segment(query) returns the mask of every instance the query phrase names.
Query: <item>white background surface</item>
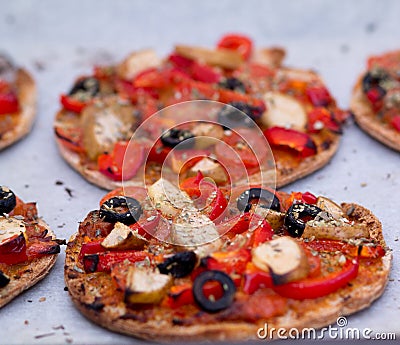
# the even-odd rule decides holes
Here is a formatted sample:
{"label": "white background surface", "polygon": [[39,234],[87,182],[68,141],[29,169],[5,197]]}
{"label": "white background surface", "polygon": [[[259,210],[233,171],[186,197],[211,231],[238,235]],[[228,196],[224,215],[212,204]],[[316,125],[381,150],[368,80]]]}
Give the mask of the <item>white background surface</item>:
{"label": "white background surface", "polygon": [[[287,64],[299,67],[315,68],[320,72],[342,107],[348,107],[351,88],[358,74],[363,70],[368,54],[400,48],[400,1],[371,1],[308,0],[300,1],[133,1],[56,1],[52,0],[32,1],[0,0],[0,49],[12,55],[18,64],[25,66],[32,72],[38,84],[39,93],[38,116],[32,133],[24,140],[0,153],[0,184],[8,185],[26,201],[37,201],[40,213],[61,238],[67,238],[76,231],[78,222],[91,210],[96,208],[104,191],[88,183],[68,167],[57,153],[52,128],[53,117],[58,107],[58,95],[69,88],[78,73],[90,72],[93,63],[117,61],[133,50],[145,47],[155,47],[160,54],[168,53],[175,43],[183,43],[213,46],[224,32],[242,32],[250,35],[258,46],[281,45],[288,50]],[[376,142],[351,124],[345,131],[339,151],[330,164],[314,174],[285,188],[286,191],[310,191],[328,196],[337,201],[352,201],[360,203],[371,209],[382,220],[386,241],[393,250],[394,265],[385,294],[368,309],[348,318],[349,327],[370,328],[376,331],[395,331],[400,334],[399,258],[400,155]],[[0,310],[0,343],[62,344],[71,340],[75,343],[118,344],[136,341],[127,337],[108,332],[88,321],[75,310],[64,287],[63,276],[64,248],[58,262],[47,278]],[[68,197],[64,187],[72,188],[73,198]],[[52,335],[38,339],[34,336],[48,333]],[[64,186],[55,185],[56,180],[64,181]]]}

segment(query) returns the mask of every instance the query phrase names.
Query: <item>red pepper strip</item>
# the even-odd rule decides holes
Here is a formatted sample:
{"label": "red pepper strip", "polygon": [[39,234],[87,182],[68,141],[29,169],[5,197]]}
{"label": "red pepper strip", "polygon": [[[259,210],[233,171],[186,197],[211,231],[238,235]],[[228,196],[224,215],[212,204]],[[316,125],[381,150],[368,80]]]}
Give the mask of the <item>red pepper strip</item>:
{"label": "red pepper strip", "polygon": [[273,237],[274,232],[270,224],[265,220],[263,220],[259,226],[256,229],[253,234],[253,247],[255,247],[267,241],[273,240],[272,239],[272,235]]}
{"label": "red pepper strip", "polygon": [[187,193],[191,198],[195,197],[197,198],[201,197],[202,200],[207,200],[210,195],[215,192],[215,196],[207,209],[208,209],[207,215],[211,220],[215,220],[221,216],[224,212],[227,206],[227,201],[223,193],[217,186],[210,182],[204,179],[203,175],[199,170],[197,176],[186,179],[180,184],[180,188]]}
{"label": "red pepper strip", "polygon": [[250,252],[246,249],[240,249],[235,251],[221,252],[214,252],[209,257],[203,258],[201,264],[208,270],[219,270],[224,272],[228,274],[239,274],[243,273],[246,268],[247,263],[251,260],[251,256]]}
{"label": "red pepper strip", "polygon": [[159,97],[158,93],[155,89],[147,87],[135,87],[131,82],[124,80],[120,79],[116,79],[114,83],[117,91],[120,96],[130,99],[132,103],[137,103],[139,100],[144,99],[150,101]]}
{"label": "red pepper strip", "polygon": [[79,261],[82,262],[85,255],[96,254],[103,252],[107,251],[106,250],[105,248],[100,245],[103,240],[104,239],[97,241],[93,241],[85,243],[82,245],[78,258]]}
{"label": "red pepper strip", "polygon": [[399,132],[400,132],[400,115],[398,115],[394,116],[390,121],[390,125],[391,124],[393,128]]}
{"label": "red pepper strip", "polygon": [[162,70],[151,69],[144,71],[138,75],[134,78],[133,83],[134,87],[141,88],[146,88],[161,89],[169,87],[173,84],[178,84],[191,78],[187,74],[176,68],[170,68]]}
{"label": "red pepper strip", "polygon": [[98,167],[100,172],[106,176],[116,181],[128,180],[135,176],[143,162],[144,158],[144,147],[138,143],[133,144],[129,144],[129,142],[117,142],[114,146],[113,152],[110,154],[106,153],[102,154],[98,157]]}
{"label": "red pepper strip", "polygon": [[164,162],[171,150],[171,148],[169,147],[164,146],[161,142],[162,141],[157,141],[157,143],[153,146],[152,147],[149,153],[147,160],[147,162],[153,162],[161,164]]}
{"label": "red pepper strip", "polygon": [[82,132],[83,131],[78,128],[71,128],[55,127],[55,133],[56,137],[60,140],[64,147],[74,152],[80,153],[85,151],[82,140]]}
{"label": "red pepper strip", "polygon": [[266,106],[263,100],[254,97],[249,95],[234,91],[225,89],[219,89],[218,92],[218,101],[223,102],[221,103],[239,102],[243,102],[248,104],[252,106],[259,107],[261,113],[266,110]]}
{"label": "red pepper strip", "polygon": [[319,252],[335,252],[339,251],[345,254],[349,255],[353,257],[366,258],[379,258],[384,256],[386,252],[384,248],[380,245],[372,247],[368,246],[362,246],[362,250],[359,250],[359,247],[344,242],[333,240],[314,240],[306,243],[307,247]]}
{"label": "red pepper strip", "polygon": [[306,89],[306,93],[310,102],[315,106],[319,107],[323,107],[327,106],[332,102],[332,98],[328,90],[323,86],[311,86]]}
{"label": "red pepper strip", "polygon": [[60,245],[57,243],[51,240],[51,237],[47,238],[43,238],[42,240],[30,240],[27,246],[26,253],[28,259],[32,259],[46,255],[55,254],[61,253],[60,252]]}
{"label": "red pepper strip", "polygon": [[4,263],[10,265],[20,263],[26,261],[28,258],[26,252],[27,247],[26,240],[22,233],[19,235],[14,235],[4,243],[0,244],[0,263]]}
{"label": "red pepper strip", "polygon": [[60,97],[60,101],[64,108],[64,109],[77,113],[81,113],[82,110],[86,107],[87,103],[79,100],[71,96],[70,96],[63,94]]}
{"label": "red pepper strip", "polygon": [[317,200],[317,197],[313,194],[309,192],[305,192],[304,194],[303,192],[301,198],[304,203],[311,204],[316,204]]}
{"label": "red pepper strip", "polygon": [[83,263],[85,272],[89,273],[96,272],[110,272],[113,266],[118,263],[126,260],[132,263],[142,261],[149,257],[149,253],[142,251],[124,251],[106,252],[94,254],[88,254],[83,257]]}
{"label": "red pepper strip", "polygon": [[312,138],[308,134],[297,131],[292,129],[288,129],[280,127],[273,127],[265,130],[264,133],[265,136],[270,145],[275,147],[280,146],[287,147],[297,152],[301,158],[305,158],[309,156],[315,155],[317,152],[317,148]]}
{"label": "red pepper strip", "polygon": [[222,37],[220,41],[218,42],[217,47],[236,51],[242,56],[244,60],[248,60],[252,53],[253,47],[253,43],[251,39],[246,36],[237,34],[230,34]]}
{"label": "red pepper strip", "polygon": [[[192,284],[188,283],[184,283],[186,284],[172,286],[166,298],[163,300],[162,305],[173,309],[179,308],[184,305],[195,304],[192,291]],[[204,284],[203,289],[205,297],[209,297],[212,295],[216,299],[217,299],[223,296],[223,289],[219,283],[211,281]]]}
{"label": "red pepper strip", "polygon": [[307,129],[312,133],[318,133],[321,129],[326,128],[330,130],[335,133],[341,133],[341,126],[334,116],[334,114],[327,109],[323,107],[317,107],[313,109],[308,113],[308,122]]}
{"label": "red pepper strip", "polygon": [[7,114],[11,114],[15,113],[19,111],[19,102],[17,97],[15,93],[11,91],[10,92],[4,93],[0,93],[0,115]]}
{"label": "red pepper strip", "polygon": [[336,291],[341,288],[347,285],[347,283],[356,278],[358,273],[359,264],[358,259],[348,259],[340,271],[332,273],[323,277],[311,278],[307,278],[300,281],[287,283],[288,284],[274,286],[273,290],[281,296],[298,300],[309,299],[313,299],[325,296]]}
{"label": "red pepper strip", "polygon": [[273,285],[271,276],[268,272],[262,271],[258,271],[260,272],[249,273],[245,273],[244,277],[244,281],[243,290],[246,294],[252,294],[260,288],[262,287],[267,288],[271,288]]}

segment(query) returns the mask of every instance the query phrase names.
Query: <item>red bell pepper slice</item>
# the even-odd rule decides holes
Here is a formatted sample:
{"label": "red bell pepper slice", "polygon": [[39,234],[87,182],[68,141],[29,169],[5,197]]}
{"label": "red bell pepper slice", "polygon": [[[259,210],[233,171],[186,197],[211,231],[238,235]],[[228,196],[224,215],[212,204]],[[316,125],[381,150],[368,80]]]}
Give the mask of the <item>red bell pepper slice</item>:
{"label": "red bell pepper slice", "polygon": [[222,37],[220,41],[218,42],[217,47],[236,51],[242,56],[244,60],[248,60],[252,53],[253,47],[253,43],[251,39],[246,36],[237,34],[230,34]]}
{"label": "red bell pepper slice", "polygon": [[199,205],[208,200],[208,198],[215,192],[215,196],[211,202],[206,208],[206,212],[209,218],[214,221],[218,219],[225,211],[228,203],[224,195],[220,189],[216,185],[209,181],[205,180],[203,175],[199,170],[197,176],[186,179],[180,184],[180,189],[184,191],[192,198],[200,198]]}
{"label": "red bell pepper slice", "polygon": [[307,127],[310,132],[315,133],[319,132],[321,129],[326,128],[330,130],[335,133],[341,133],[341,126],[334,116],[334,114],[327,109],[322,107],[317,107],[313,109],[308,113],[308,123]]}
{"label": "red bell pepper slice", "polygon": [[80,153],[85,151],[83,145],[82,130],[78,128],[71,128],[55,127],[55,134],[58,139],[59,139],[63,146],[70,150],[74,152]]}
{"label": "red bell pepper slice", "polygon": [[98,157],[98,167],[100,172],[106,176],[116,181],[128,180],[134,177],[137,173],[144,160],[144,147],[138,143],[131,144],[128,142],[117,142],[114,146],[113,152],[109,155],[108,153],[102,154]]}
{"label": "red bell pepper slice", "polygon": [[83,244],[82,245],[78,258],[79,261],[83,263],[83,259],[85,255],[96,254],[101,253],[106,251],[106,250],[101,244],[101,243],[103,240],[102,238],[101,240],[88,242]]}
{"label": "red bell pepper slice", "polygon": [[272,239],[272,235],[273,237],[274,232],[270,224],[266,220],[262,220],[261,223],[256,229],[253,234],[253,247],[255,247],[267,241],[273,240]]}
{"label": "red bell pepper slice", "polygon": [[147,239],[150,239],[152,235],[153,236],[156,229],[160,221],[161,217],[160,213],[156,212],[155,214],[148,217],[145,220],[141,220],[129,226],[133,231],[137,230],[139,235],[143,236]]}
{"label": "red bell pepper slice", "polygon": [[103,252],[94,254],[90,254],[84,255],[83,260],[83,265],[86,273],[101,272],[110,272],[113,266],[118,263],[122,262],[126,260],[132,263],[142,261],[149,257],[150,254],[148,252],[140,251],[135,251],[132,250],[128,251],[123,251]]}
{"label": "red bell pepper slice", "polygon": [[358,273],[359,264],[358,259],[347,259],[347,260],[340,271],[334,272],[326,276],[313,278],[308,278],[295,282],[291,282],[286,284],[273,286],[275,292],[284,297],[299,300],[310,299],[314,299],[325,296],[334,292],[347,285],[347,283],[356,278]]}
{"label": "red bell pepper slice", "polygon": [[306,93],[310,102],[315,106],[318,107],[325,107],[329,105],[332,101],[332,98],[328,90],[323,86],[310,86],[306,88]]}
{"label": "red bell pepper slice", "polygon": [[264,131],[265,136],[270,145],[277,147],[286,147],[298,153],[300,157],[304,158],[315,155],[317,152],[317,147],[314,141],[308,134],[297,131],[292,129],[288,129],[281,127],[272,127]]}
{"label": "red bell pepper slice", "polygon": [[306,243],[308,247],[319,252],[337,252],[339,251],[347,255],[354,257],[359,257],[360,259],[369,258],[373,259],[383,257],[386,252],[384,248],[380,245],[372,246],[362,246],[362,247],[339,241],[335,240],[314,240]]}
{"label": "red bell pepper slice", "polygon": [[392,117],[390,121],[390,123],[394,129],[398,131],[399,133],[400,131],[400,115],[395,115],[397,116]]}
{"label": "red bell pepper slice", "polygon": [[172,148],[164,146],[160,140],[158,140],[151,148],[151,149],[147,158],[147,162],[154,162],[160,164],[164,163],[165,160],[170,152]]}
{"label": "red bell pepper slice", "polygon": [[148,88],[161,89],[169,87],[174,84],[178,84],[191,78],[187,74],[176,68],[172,68],[160,70],[153,68],[148,70],[144,71],[135,77],[133,81],[133,86],[139,88]]}
{"label": "red bell pepper slice", "polygon": [[0,244],[0,263],[4,263],[10,265],[20,263],[26,261],[28,258],[26,252],[27,247],[26,240],[22,233],[19,235],[15,235],[8,239],[4,243]]}
{"label": "red bell pepper slice", "polygon": [[245,273],[244,278],[243,291],[247,294],[252,294],[260,288],[262,287],[267,288],[271,288],[273,285],[272,279],[271,275],[267,272],[263,271],[259,271],[250,273]]}
{"label": "red bell pepper slice", "polygon": [[60,101],[64,109],[77,113],[81,113],[88,103],[77,99],[72,96],[67,96],[69,95],[62,94],[60,97]]}
{"label": "red bell pepper slice", "polygon": [[18,99],[15,93],[11,91],[4,93],[0,93],[0,115],[8,114],[12,114],[17,112],[20,110],[19,103]]}

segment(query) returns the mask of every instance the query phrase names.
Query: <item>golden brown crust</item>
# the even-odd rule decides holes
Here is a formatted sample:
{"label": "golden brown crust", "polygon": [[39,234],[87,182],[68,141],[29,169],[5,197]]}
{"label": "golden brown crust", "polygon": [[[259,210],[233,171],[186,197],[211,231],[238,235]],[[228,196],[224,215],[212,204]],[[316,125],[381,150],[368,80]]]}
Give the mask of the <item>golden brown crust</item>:
{"label": "golden brown crust", "polygon": [[1,150],[19,140],[28,134],[32,127],[36,113],[37,92],[35,83],[31,75],[24,69],[21,68],[17,70],[16,77],[16,84],[18,91],[18,97],[21,108],[21,113],[18,115],[19,117],[17,126],[3,135],[0,140],[0,150]]}
{"label": "golden brown crust", "polygon": [[[28,289],[44,278],[48,273],[54,265],[57,259],[58,254],[52,254],[35,259],[27,265],[26,269],[23,273],[18,279],[13,279],[12,276],[10,281],[5,287],[0,289],[0,308],[5,305],[24,291]],[[56,238],[54,234],[45,222],[39,219],[39,224],[47,228],[48,230],[48,234],[54,238]]]}
{"label": "golden brown crust", "polygon": [[[66,253],[65,280],[74,303],[77,307],[87,318],[104,327],[114,331],[146,339],[156,340],[161,342],[180,341],[219,340],[240,340],[257,338],[257,330],[268,321],[268,327],[283,328],[296,328],[300,330],[307,327],[319,328],[335,322],[339,316],[351,314],[367,307],[382,294],[386,285],[391,265],[392,256],[391,252],[387,251],[381,262],[377,263],[379,269],[373,270],[373,276],[366,270],[360,270],[359,275],[350,286],[343,288],[328,296],[312,300],[294,301],[288,312],[284,315],[270,320],[261,320],[257,323],[241,322],[217,322],[209,324],[203,324],[199,321],[193,326],[174,325],[171,321],[161,318],[144,322],[135,317],[135,312],[130,310],[128,316],[123,303],[112,306],[105,305],[100,307],[94,298],[85,293],[95,286],[97,291],[101,289],[96,282],[95,276],[82,274],[72,269],[76,264],[80,248],[76,245],[75,238],[71,238]],[[368,224],[371,236],[384,245],[381,223],[369,210],[356,204],[341,204],[345,212],[349,214],[351,219],[357,222]]]}
{"label": "golden brown crust", "polygon": [[350,106],[358,125],[367,133],[374,138],[386,145],[395,150],[400,151],[400,133],[388,125],[379,120],[370,105],[369,102],[363,94],[361,84],[361,76],[353,90]]}

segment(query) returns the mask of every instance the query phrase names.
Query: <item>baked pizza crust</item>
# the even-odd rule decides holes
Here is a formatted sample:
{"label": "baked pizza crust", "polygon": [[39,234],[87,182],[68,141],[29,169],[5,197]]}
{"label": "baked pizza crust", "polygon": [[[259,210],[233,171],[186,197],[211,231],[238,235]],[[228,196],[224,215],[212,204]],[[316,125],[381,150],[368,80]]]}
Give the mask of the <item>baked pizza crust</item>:
{"label": "baked pizza crust", "polygon": [[[131,313],[128,317],[124,317],[125,309],[123,302],[116,306],[105,306],[91,296],[86,294],[91,288],[100,289],[89,284],[90,279],[86,279],[84,274],[77,273],[73,268],[76,263],[80,248],[74,245],[75,236],[73,236],[66,250],[65,281],[72,299],[77,308],[89,319],[98,324],[113,331],[149,340],[155,340],[160,342],[214,340],[234,340],[257,339],[257,330],[265,325],[265,319],[257,323],[239,322],[228,322],[220,321],[209,324],[198,324],[189,326],[175,325],[161,317],[157,320],[142,322]],[[295,328],[299,330],[310,327],[319,328],[336,322],[338,317],[351,314],[366,308],[375,300],[381,296],[387,283],[391,265],[392,253],[388,250],[382,260],[381,269],[375,272],[373,277],[363,284],[359,282],[360,276],[353,281],[351,286],[343,288],[328,296],[308,301],[307,308],[300,312],[290,309],[285,315],[268,320],[268,328]],[[385,246],[380,221],[367,209],[359,205],[351,203],[341,204],[345,212],[352,213],[352,217],[359,222],[368,224],[371,236],[379,241],[381,245]]]}
{"label": "baked pizza crust", "polygon": [[30,74],[24,69],[21,68],[16,71],[16,83],[18,91],[18,97],[21,109],[19,116],[18,125],[11,130],[5,133],[0,139],[0,150],[1,150],[19,140],[28,134],[32,127],[36,113],[37,93],[35,82]]}
{"label": "baked pizza crust", "polygon": [[[0,289],[0,308],[8,303],[24,291],[28,289],[44,278],[49,272],[54,265],[57,259],[58,254],[51,254],[35,259],[27,265],[25,270],[21,276],[17,279],[11,277],[10,282],[4,287]],[[55,235],[49,227],[43,220],[39,220],[39,224],[47,229],[49,235],[55,238]]]}
{"label": "baked pizza crust", "polygon": [[395,150],[400,151],[400,133],[387,124],[380,121],[377,117],[362,91],[362,85],[361,83],[362,77],[360,77],[353,90],[350,106],[357,123],[364,131],[377,140]]}

